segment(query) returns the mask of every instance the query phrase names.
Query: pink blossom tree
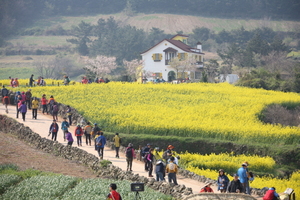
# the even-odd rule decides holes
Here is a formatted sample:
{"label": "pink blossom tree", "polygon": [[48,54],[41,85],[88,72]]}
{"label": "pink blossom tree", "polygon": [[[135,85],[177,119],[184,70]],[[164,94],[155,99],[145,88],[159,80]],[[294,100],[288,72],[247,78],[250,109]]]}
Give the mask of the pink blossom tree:
{"label": "pink blossom tree", "polygon": [[127,73],[127,75],[131,76],[134,80],[135,79],[141,78],[144,66],[143,68],[143,65],[144,61],[142,60],[135,59],[131,61],[123,60],[123,63]]}
{"label": "pink blossom tree", "polygon": [[110,57],[99,55],[94,59],[90,58],[85,60],[86,64],[86,65],[84,69],[96,74],[97,77],[103,77],[103,76],[108,74],[111,73],[112,70],[117,68],[116,59],[116,57]]}

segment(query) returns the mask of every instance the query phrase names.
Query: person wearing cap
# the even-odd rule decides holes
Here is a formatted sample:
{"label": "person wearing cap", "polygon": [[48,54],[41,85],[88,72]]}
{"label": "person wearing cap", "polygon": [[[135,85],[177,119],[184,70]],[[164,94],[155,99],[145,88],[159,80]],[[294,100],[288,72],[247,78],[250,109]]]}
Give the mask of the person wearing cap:
{"label": "person wearing cap", "polygon": [[224,170],[222,169],[219,170],[219,175],[217,180],[218,186],[218,191],[222,192],[220,193],[225,193],[227,188],[228,182],[229,184],[229,180],[228,178],[225,174]]}
{"label": "person wearing cap", "polygon": [[63,117],[63,120],[61,124],[61,128],[63,132],[63,137],[65,142],[66,140],[65,130],[66,131],[68,131],[69,125],[69,123],[67,121],[67,117]]}
{"label": "person wearing cap", "polygon": [[137,157],[135,155],[135,151],[133,147],[133,144],[131,143],[129,143],[127,148],[125,150],[126,159],[127,163],[127,171],[132,171],[132,166],[133,158]]}
{"label": "person wearing cap", "polygon": [[109,185],[109,189],[110,191],[108,195],[107,196],[107,200],[122,200],[122,198],[120,194],[116,191],[117,187],[118,186],[114,183],[113,183]]}
{"label": "person wearing cap", "polygon": [[276,188],[274,187],[270,187],[272,188],[268,188],[270,189],[268,190],[263,198],[263,200],[278,200],[279,196],[276,192]]}
{"label": "person wearing cap", "polygon": [[104,147],[106,143],[106,139],[105,136],[104,136],[102,131],[101,130],[100,135],[101,136],[97,137],[96,142],[96,149],[97,147],[98,154],[101,160],[102,158],[103,160],[104,152]]}
{"label": "person wearing cap", "polygon": [[29,82],[29,86],[32,87],[34,82],[33,75],[34,77],[33,73],[30,77]]}
{"label": "person wearing cap", "polygon": [[239,175],[235,174],[233,176],[234,179],[230,182],[229,183],[227,189],[227,193],[241,193],[243,190],[243,186],[239,179],[238,180],[238,176]]}
{"label": "person wearing cap", "polygon": [[90,123],[91,122],[87,122],[87,124],[84,128],[84,132],[86,139],[86,145],[90,145],[91,147],[91,137],[92,127]]}
{"label": "person wearing cap", "polygon": [[32,119],[37,119],[37,110],[39,107],[39,102],[36,97],[34,97],[31,103],[32,113]]}
{"label": "person wearing cap", "polygon": [[212,183],[210,182],[206,182],[204,187],[202,189],[201,187],[200,193],[204,193],[205,192],[210,193],[214,193],[213,189],[211,187]]}
{"label": "person wearing cap", "polygon": [[78,146],[82,146],[82,135],[84,134],[82,129],[80,125],[81,124],[77,124],[77,126],[74,132],[74,134],[77,138],[77,144]]}
{"label": "person wearing cap", "polygon": [[163,162],[161,161],[163,160],[158,160],[156,163],[155,171],[156,173],[156,181],[163,181],[165,180],[164,176],[165,178],[165,167]]}
{"label": "person wearing cap", "polygon": [[115,148],[116,154],[116,158],[119,158],[119,150],[121,143],[121,138],[119,137],[119,133],[116,133],[114,137],[113,136],[113,140]]}
{"label": "person wearing cap", "polygon": [[176,174],[178,170],[178,168],[176,164],[172,162],[174,162],[174,158],[173,155],[170,159],[170,163],[168,163],[166,167],[166,171],[168,174],[168,180],[171,184],[172,180],[174,184],[177,185],[178,185],[177,181]]}
{"label": "person wearing cap", "polygon": [[32,96],[31,89],[28,89],[28,91],[26,91],[25,96],[26,102],[26,106],[27,104],[28,109],[31,109],[31,102]]}
{"label": "person wearing cap", "polygon": [[250,190],[246,191],[247,186],[249,187],[247,172],[247,166],[249,166],[245,163],[242,163],[242,166],[238,169],[237,174],[239,177],[239,179],[243,186],[243,190],[242,192],[250,195],[250,191],[248,191]]}
{"label": "person wearing cap", "polygon": [[53,120],[53,122],[50,126],[49,131],[49,135],[48,135],[49,137],[52,132],[52,140],[56,141],[57,137],[57,133],[59,129],[59,127],[57,123],[56,124],[56,120]]}

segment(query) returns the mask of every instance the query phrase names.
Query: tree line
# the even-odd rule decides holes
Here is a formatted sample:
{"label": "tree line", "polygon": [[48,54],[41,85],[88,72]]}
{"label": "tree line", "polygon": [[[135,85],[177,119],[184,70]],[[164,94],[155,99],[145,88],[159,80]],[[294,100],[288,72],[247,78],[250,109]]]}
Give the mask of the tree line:
{"label": "tree line", "polygon": [[300,2],[296,0],[255,0],[257,1],[249,0],[189,0],[185,1],[179,0],[97,0],[50,0],[0,0],[0,35],[3,44],[3,38],[16,33],[19,28],[30,23],[35,19],[39,19],[43,17],[56,16],[72,16],[98,14],[111,14],[123,11],[129,14],[140,13],[163,13],[180,14],[212,17],[229,18],[253,18],[260,19],[265,18],[278,19],[299,20],[300,18],[299,12],[300,8]]}

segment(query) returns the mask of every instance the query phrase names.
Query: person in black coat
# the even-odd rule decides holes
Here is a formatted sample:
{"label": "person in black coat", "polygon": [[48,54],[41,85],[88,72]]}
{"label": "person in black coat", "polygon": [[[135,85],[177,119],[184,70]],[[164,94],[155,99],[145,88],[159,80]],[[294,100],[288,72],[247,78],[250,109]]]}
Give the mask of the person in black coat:
{"label": "person in black coat", "polygon": [[156,169],[155,167],[156,177],[156,181],[163,181],[165,180],[164,176],[165,178],[165,168],[164,163],[160,160],[159,159],[156,163]]}
{"label": "person in black coat", "polygon": [[238,180],[238,175],[236,174],[235,173],[233,177],[235,178],[228,184],[227,191],[227,193],[241,193],[243,190],[243,186],[239,179]]}

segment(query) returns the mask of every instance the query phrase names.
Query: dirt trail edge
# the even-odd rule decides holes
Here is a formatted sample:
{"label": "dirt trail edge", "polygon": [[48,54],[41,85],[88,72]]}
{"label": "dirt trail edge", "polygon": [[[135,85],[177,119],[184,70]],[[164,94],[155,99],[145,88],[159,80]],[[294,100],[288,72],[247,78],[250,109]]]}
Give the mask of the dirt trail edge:
{"label": "dirt trail edge", "polygon": [[[32,119],[32,110],[27,110],[26,119],[24,123],[20,114],[18,119],[16,116],[16,106],[8,106],[8,113],[6,113],[3,105],[0,106],[0,112],[2,115],[6,115],[17,120],[18,122],[22,123],[27,126],[32,130],[37,133],[42,137],[49,139],[52,137],[48,137],[49,132],[49,128],[52,122],[52,116],[42,114],[39,110],[38,113],[37,120]],[[104,159],[111,161],[113,165],[118,167],[125,171],[127,168],[127,164],[124,152],[120,152],[120,158],[115,158],[115,151],[105,146],[104,153]],[[177,180],[178,184],[185,185],[187,187],[192,188],[194,194],[199,193],[200,189],[205,184],[191,179],[186,178],[182,176],[178,175]],[[140,161],[134,160],[132,169],[134,174],[138,174],[142,176],[148,177],[148,173],[144,171],[144,163]],[[97,152],[96,152],[92,142],[92,146],[87,146],[85,143],[85,138],[83,138],[82,146],[77,147],[84,150],[94,155],[98,156]],[[63,145],[67,145],[63,138],[62,130],[59,130],[57,137],[57,141]],[[77,146],[76,138],[74,135],[75,126],[71,126],[69,130],[73,135],[74,141],[73,146]],[[59,117],[58,121],[59,127],[61,124],[63,118]],[[212,186],[215,193],[219,193],[216,186]],[[155,177],[155,172],[152,172],[153,176]],[[105,137],[105,131],[104,134]]]}

